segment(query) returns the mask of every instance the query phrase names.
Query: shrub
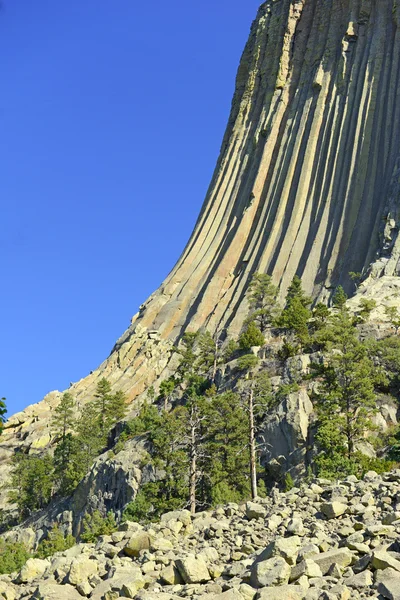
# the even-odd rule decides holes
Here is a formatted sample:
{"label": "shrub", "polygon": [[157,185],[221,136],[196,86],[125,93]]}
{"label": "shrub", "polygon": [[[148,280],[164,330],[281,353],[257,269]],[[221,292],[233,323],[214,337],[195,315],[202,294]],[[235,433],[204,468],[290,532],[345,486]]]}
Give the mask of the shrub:
{"label": "shrub", "polygon": [[13,542],[7,542],[3,539],[0,538],[0,575],[11,573],[20,569],[31,556],[24,544]]}
{"label": "shrub", "polygon": [[262,333],[255,323],[252,320],[248,325],[244,332],[240,335],[239,340],[239,347],[243,350],[247,350],[254,346],[263,346],[265,343],[265,339]]}
{"label": "shrub", "polygon": [[76,542],[75,538],[71,535],[64,536],[63,532],[62,532],[56,523],[48,534],[46,539],[42,540],[37,548],[36,557],[43,559],[48,557],[52,555],[57,552],[62,552],[72,547]]}
{"label": "shrub", "polygon": [[80,537],[81,537],[82,541],[91,543],[97,540],[101,535],[109,535],[115,531],[117,527],[115,518],[113,512],[108,512],[104,518],[98,509],[91,514],[86,514],[83,520],[83,532]]}

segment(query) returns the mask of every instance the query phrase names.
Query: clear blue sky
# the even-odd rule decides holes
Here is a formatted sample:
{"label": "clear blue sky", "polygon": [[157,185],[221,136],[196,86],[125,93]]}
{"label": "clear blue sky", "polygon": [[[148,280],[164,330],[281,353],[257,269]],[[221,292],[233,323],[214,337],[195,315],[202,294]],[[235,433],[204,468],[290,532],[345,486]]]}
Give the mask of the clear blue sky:
{"label": "clear blue sky", "polygon": [[135,0],[3,0],[0,15],[0,94],[1,292],[0,396],[6,396],[10,414],[38,401],[52,389],[62,390],[102,363],[142,302],[157,287],[175,263],[190,234],[210,180],[229,113],[236,69],[260,0],[145,1]]}

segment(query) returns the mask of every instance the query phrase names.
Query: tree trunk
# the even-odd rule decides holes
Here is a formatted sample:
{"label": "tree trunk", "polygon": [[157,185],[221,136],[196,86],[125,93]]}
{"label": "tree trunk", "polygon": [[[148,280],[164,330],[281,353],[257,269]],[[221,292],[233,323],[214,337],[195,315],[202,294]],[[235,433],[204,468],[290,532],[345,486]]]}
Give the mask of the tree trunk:
{"label": "tree trunk", "polygon": [[212,379],[212,383],[215,384],[216,375],[217,371],[218,355],[218,338],[215,342],[215,348],[213,366]]}
{"label": "tree trunk", "polygon": [[256,463],[256,456],[255,437],[254,414],[254,392],[253,387],[251,387],[249,397],[249,434],[250,456],[250,465],[251,487],[252,499],[257,498],[257,486]]}
{"label": "tree trunk", "polygon": [[190,510],[193,515],[196,511],[196,492],[197,470],[197,461],[196,438],[196,428],[193,422],[191,425],[191,437],[190,460],[190,472],[189,476],[190,486]]}

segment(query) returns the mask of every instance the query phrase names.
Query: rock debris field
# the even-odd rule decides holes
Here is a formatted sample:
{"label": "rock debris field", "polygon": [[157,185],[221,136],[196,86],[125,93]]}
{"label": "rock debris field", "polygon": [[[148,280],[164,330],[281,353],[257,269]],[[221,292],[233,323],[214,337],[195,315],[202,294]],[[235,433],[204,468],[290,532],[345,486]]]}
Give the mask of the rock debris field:
{"label": "rock debris field", "polygon": [[113,535],[101,537],[96,544],[79,544],[48,559],[30,559],[19,573],[0,576],[0,598],[7,600],[33,599],[42,600],[78,600],[85,597],[95,600],[113,600],[119,598],[134,598],[138,600],[176,600],[183,598],[214,600],[340,600],[373,598],[400,600],[400,469],[381,476],[369,471],[361,481],[352,475],[338,484],[317,478],[284,494],[274,489],[267,498],[240,505],[234,503],[192,516],[185,510],[163,514],[160,523],[143,526],[127,521]]}

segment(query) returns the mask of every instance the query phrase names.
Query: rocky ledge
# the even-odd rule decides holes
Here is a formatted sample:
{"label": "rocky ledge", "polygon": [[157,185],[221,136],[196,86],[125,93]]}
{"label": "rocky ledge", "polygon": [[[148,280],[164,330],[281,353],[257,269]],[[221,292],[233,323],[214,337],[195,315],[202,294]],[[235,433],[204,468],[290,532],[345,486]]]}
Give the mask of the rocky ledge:
{"label": "rocky ledge", "polygon": [[361,481],[353,476],[335,484],[318,478],[282,494],[275,488],[267,498],[241,505],[235,503],[193,516],[186,510],[165,513],[158,524],[141,525],[131,522],[124,523],[117,532],[100,538],[96,544],[79,544],[48,559],[30,559],[19,573],[0,577],[0,598],[7,600],[77,600],[86,597],[96,600],[113,600],[119,598],[135,598],[139,600],[177,600],[181,598],[221,600],[341,600],[373,598],[400,600],[400,469],[381,476],[369,471]]}

